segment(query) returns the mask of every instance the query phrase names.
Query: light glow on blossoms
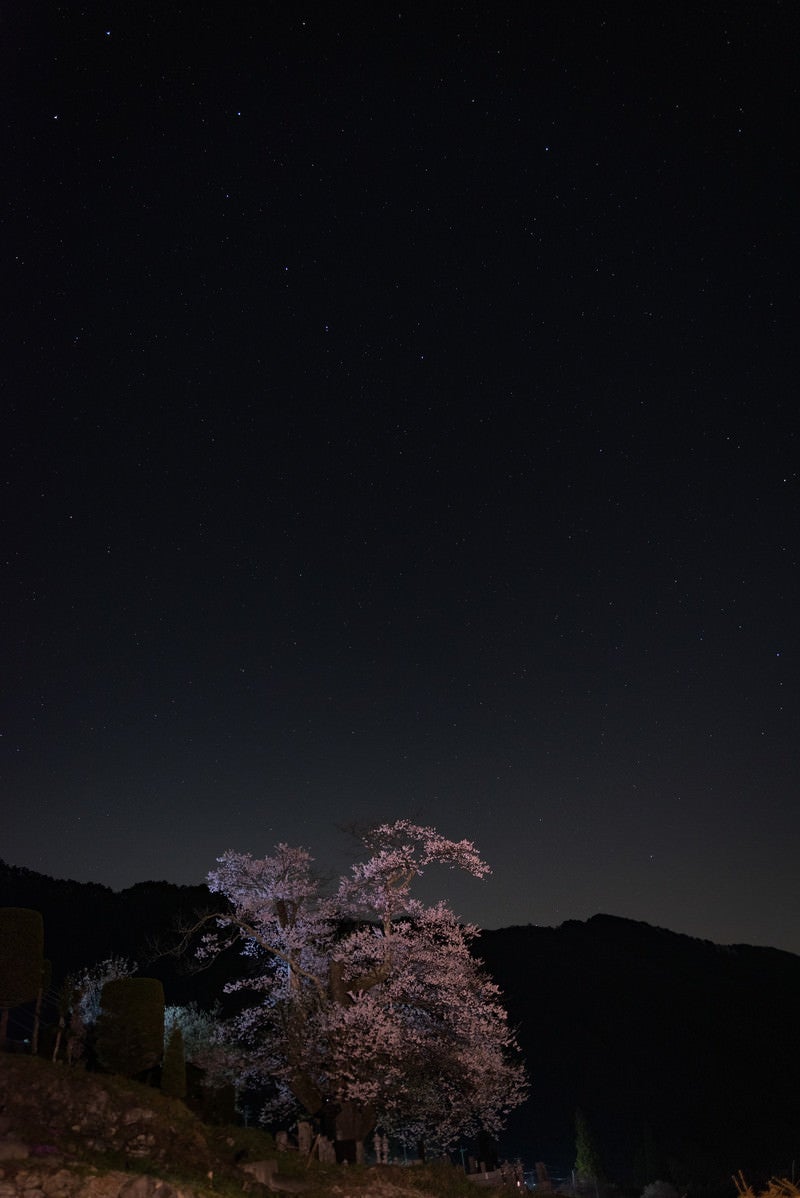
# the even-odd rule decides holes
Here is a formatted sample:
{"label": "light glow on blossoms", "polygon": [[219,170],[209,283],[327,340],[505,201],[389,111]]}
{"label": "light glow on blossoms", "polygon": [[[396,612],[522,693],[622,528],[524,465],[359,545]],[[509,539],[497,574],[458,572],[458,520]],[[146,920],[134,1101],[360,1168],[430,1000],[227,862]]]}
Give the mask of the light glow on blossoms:
{"label": "light glow on blossoms", "polygon": [[253,996],[234,1022],[240,1049],[239,1080],[271,1085],[273,1096],[264,1112],[267,1118],[298,1113],[316,1114],[326,1103],[349,1107],[363,1138],[377,1123],[396,1135],[443,1148],[482,1129],[497,1134],[507,1113],[526,1098],[527,1088],[518,1048],[498,991],[470,949],[478,929],[460,924],[444,900],[427,907],[411,895],[414,881],[431,864],[463,869],[479,878],[490,872],[470,841],[450,841],[433,829],[402,820],[373,827],[361,837],[369,857],[355,864],[329,897],[312,872],[312,858],[304,849],[278,844],[274,856],[258,859],[229,850],[209,876],[209,888],[228,897],[230,910],[214,918],[217,930],[205,934],[199,953],[207,956],[237,940],[251,961],[246,975],[228,987]]}

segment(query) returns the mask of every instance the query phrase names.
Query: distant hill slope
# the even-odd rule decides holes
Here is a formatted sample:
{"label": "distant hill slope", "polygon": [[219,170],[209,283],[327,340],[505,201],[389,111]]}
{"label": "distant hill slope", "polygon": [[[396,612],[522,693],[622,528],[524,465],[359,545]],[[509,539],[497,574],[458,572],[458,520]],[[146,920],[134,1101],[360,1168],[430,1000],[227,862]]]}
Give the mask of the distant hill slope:
{"label": "distant hill slope", "polygon": [[[800,1004],[800,957],[774,949],[743,946],[724,947],[626,919],[599,914],[586,922],[569,921],[554,929],[530,925],[483,932],[476,950],[501,988],[513,1023],[518,1027],[532,1082],[532,1098],[512,1116],[501,1146],[504,1156],[545,1161],[554,1176],[566,1176],[574,1162],[574,1116],[580,1106],[596,1133],[609,1177],[639,1185],[668,1175],[681,1188],[711,1183],[722,1193],[733,1193],[729,1175],[741,1167],[755,1185],[773,1175],[791,1176],[793,1161],[800,1161],[800,1103],[796,1095],[795,1064]],[[101,886],[57,880],[0,862],[0,905],[30,906],[43,912],[47,953],[54,965],[54,979],[115,953],[145,962],[149,942],[174,938],[176,922],[217,901],[206,889],[150,881],[117,893]],[[221,993],[226,967],[189,976],[170,958],[148,963],[145,971],[163,979],[169,1002],[196,1000],[207,1006]]]}
{"label": "distant hill slope", "polygon": [[510,1139],[530,1142],[555,1173],[567,1171],[574,1162],[574,1112],[580,1106],[595,1130],[610,1176],[643,1182],[670,1173],[679,1186],[709,1178],[725,1179],[740,1166],[755,1180],[774,1174],[791,1175],[792,1162],[800,1159],[800,1116],[795,1069],[800,1003],[800,957],[774,949],[745,946],[724,947],[626,919],[599,914],[586,922],[570,921],[556,928],[526,926],[483,932],[477,950],[504,993],[512,1020],[517,1024],[532,1080],[532,1098],[510,1121]]}
{"label": "distant hill slope", "polygon": [[192,922],[198,913],[222,906],[219,897],[211,894],[205,885],[184,886],[162,881],[143,882],[118,892],[100,884],[58,879],[0,861],[0,906],[29,907],[43,912],[45,928],[45,953],[52,963],[53,983],[57,987],[68,974],[114,955],[137,962],[144,973],[161,978],[167,988],[168,1002],[185,1003],[194,997],[205,1005],[220,991],[226,976],[224,968],[197,974],[187,973],[186,964],[158,953],[177,943],[179,926]]}

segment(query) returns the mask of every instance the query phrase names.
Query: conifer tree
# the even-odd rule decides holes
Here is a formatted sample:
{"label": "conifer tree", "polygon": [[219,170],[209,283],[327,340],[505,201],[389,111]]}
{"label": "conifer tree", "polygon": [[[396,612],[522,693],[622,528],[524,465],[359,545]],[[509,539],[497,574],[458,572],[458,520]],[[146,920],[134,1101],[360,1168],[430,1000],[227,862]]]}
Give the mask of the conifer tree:
{"label": "conifer tree", "polygon": [[186,1064],[182,1031],[178,1025],[174,1024],[169,1033],[165,1049],[161,1075],[161,1088],[163,1093],[171,1097],[182,1099],[186,1097],[187,1088],[186,1083]]}
{"label": "conifer tree", "polygon": [[97,1052],[100,1063],[110,1071],[134,1078],[146,1073],[160,1063],[163,1051],[164,1023],[164,993],[162,983],[154,978],[123,978],[110,981],[103,986],[101,998],[101,1012],[97,1022]]}
{"label": "conifer tree", "polygon": [[575,1170],[578,1180],[583,1183],[593,1183],[596,1189],[598,1185],[603,1179],[603,1172],[598,1145],[595,1136],[583,1111],[578,1108],[575,1119],[576,1129],[576,1153]]}

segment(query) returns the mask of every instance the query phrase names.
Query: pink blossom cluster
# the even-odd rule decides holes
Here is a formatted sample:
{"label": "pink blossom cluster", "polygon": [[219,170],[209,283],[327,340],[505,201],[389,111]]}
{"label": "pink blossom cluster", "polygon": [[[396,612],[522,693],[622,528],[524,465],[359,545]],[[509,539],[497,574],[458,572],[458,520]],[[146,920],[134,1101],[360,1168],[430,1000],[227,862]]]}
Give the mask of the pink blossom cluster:
{"label": "pink blossom cluster", "polygon": [[411,896],[413,881],[432,863],[461,868],[480,878],[490,871],[470,841],[450,841],[433,829],[402,820],[373,827],[363,838],[370,857],[355,864],[330,896],[323,892],[308,851],[279,843],[273,856],[258,860],[245,853],[225,852],[209,877],[210,888],[227,896],[231,909],[218,919],[217,945],[207,939],[200,951],[208,954],[235,936],[252,962],[231,988],[252,993],[253,1000],[236,1019],[240,1075],[268,1082],[274,1088],[268,1114],[300,1107],[313,1114],[327,1101],[358,1104],[389,1130],[410,1139],[422,1135],[443,1146],[482,1127],[497,1132],[506,1113],[525,1098],[525,1074],[499,993],[470,949],[478,929],[461,925],[444,901],[428,907]]}

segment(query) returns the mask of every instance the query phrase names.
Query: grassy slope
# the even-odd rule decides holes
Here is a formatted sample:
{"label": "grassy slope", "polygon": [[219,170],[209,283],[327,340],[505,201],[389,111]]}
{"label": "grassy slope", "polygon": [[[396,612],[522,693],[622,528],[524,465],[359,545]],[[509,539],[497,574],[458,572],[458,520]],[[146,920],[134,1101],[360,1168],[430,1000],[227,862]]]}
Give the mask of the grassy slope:
{"label": "grassy slope", "polygon": [[[91,1074],[31,1057],[0,1055],[0,1107],[4,1106],[13,1133],[32,1148],[57,1153],[60,1160],[75,1169],[124,1170],[155,1175],[177,1186],[189,1187],[201,1198],[241,1197],[243,1177],[236,1165],[236,1158],[254,1160],[276,1156],[273,1138],[259,1129],[236,1127],[217,1128],[203,1124],[179,1101],[166,1098],[154,1089],[115,1076]],[[310,1185],[309,1198],[344,1198],[348,1195],[393,1198],[475,1198],[476,1189],[459,1170],[448,1166],[400,1167],[347,1167],[306,1162],[292,1152],[280,1155],[280,1172],[301,1178]],[[126,1113],[144,1109],[153,1113],[145,1124],[154,1141],[151,1157],[130,1157],[120,1145],[103,1141],[103,1127],[117,1126],[124,1134]],[[30,1159],[19,1164],[30,1168]],[[100,1120],[91,1112],[103,1112]]]}

